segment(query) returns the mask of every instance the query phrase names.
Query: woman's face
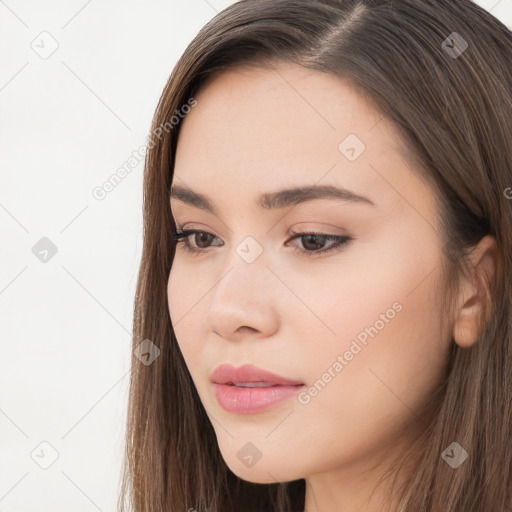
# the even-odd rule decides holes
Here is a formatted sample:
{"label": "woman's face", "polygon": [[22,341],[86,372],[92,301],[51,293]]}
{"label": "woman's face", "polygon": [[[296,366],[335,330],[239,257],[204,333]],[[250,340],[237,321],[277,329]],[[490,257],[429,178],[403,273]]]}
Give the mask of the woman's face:
{"label": "woman's face", "polygon": [[[202,254],[188,253],[183,243],[178,244],[168,283],[169,311],[179,345],[202,402],[216,432],[219,448],[229,468],[242,479],[259,483],[293,480],[334,471],[338,476],[374,464],[384,447],[398,451],[397,432],[412,420],[432,394],[441,378],[452,335],[441,327],[439,299],[435,292],[440,276],[441,251],[433,194],[401,155],[393,127],[338,78],[292,65],[282,65],[276,70],[239,69],[221,74],[198,93],[197,104],[183,120],[176,157],[173,186],[187,187],[211,202],[213,213],[171,196],[172,214],[179,229],[195,229],[206,234],[188,236],[188,243]],[[304,385],[297,387],[256,389],[212,384],[209,377],[221,363],[238,367],[248,363]],[[259,199],[287,189],[326,186],[344,188],[365,199],[330,197],[288,202],[292,194],[282,194],[262,208]],[[259,410],[257,399],[291,389],[287,397]],[[351,238],[345,247],[321,236],[292,237],[302,232]],[[218,387],[231,402],[231,410],[226,410],[217,397]]]}

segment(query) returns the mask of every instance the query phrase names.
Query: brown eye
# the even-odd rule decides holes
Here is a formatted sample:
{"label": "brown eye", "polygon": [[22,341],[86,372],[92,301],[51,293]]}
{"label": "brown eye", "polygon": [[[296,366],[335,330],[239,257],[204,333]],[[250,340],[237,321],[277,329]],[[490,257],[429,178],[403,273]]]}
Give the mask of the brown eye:
{"label": "brown eye", "polygon": [[207,248],[208,246],[209,241],[210,243],[212,238],[215,238],[214,235],[204,232],[195,232],[194,235],[194,240],[199,248]]}
{"label": "brown eye", "polygon": [[[194,253],[198,254],[208,252],[204,249],[207,248],[212,239],[216,238],[215,235],[205,232],[197,230],[184,230],[182,231],[178,230],[172,233],[172,237],[178,244],[183,242],[185,251],[190,253]],[[189,239],[194,234],[194,243],[192,246]]]}
{"label": "brown eye", "polygon": [[[295,236],[290,239],[301,238],[303,241],[301,245],[305,248],[305,250],[294,248],[294,249],[303,255],[310,257],[327,253],[333,251],[338,251],[343,249],[351,243],[354,239],[350,237],[317,233],[295,233]],[[325,249],[324,250],[325,242],[333,242],[331,246]]]}
{"label": "brown eye", "polygon": [[[323,248],[323,245],[325,245],[326,237],[321,235],[313,234],[310,234],[302,236],[302,245],[308,250],[316,251]],[[321,243],[322,239],[324,242],[324,244]]]}
{"label": "brown eye", "polygon": [[[307,257],[311,257],[324,254],[333,251],[341,251],[351,243],[354,239],[350,237],[317,233],[294,233],[294,235],[288,242],[300,237],[305,241],[301,244],[305,249],[294,248],[298,253]],[[207,249],[216,236],[207,232],[196,230],[187,230],[179,231],[173,232],[172,238],[178,243],[183,243],[185,251],[189,253],[202,254],[207,253]],[[333,242],[328,248],[324,248],[326,242]],[[190,244],[190,237],[194,236],[194,243]]]}

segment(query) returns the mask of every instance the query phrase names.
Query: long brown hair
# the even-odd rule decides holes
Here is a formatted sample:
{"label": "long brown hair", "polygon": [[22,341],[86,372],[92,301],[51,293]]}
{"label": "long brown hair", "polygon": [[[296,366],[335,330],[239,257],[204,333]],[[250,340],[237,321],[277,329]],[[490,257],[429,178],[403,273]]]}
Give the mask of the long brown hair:
{"label": "long brown hair", "polygon": [[[240,64],[272,68],[272,62],[284,61],[336,75],[355,87],[380,113],[395,124],[413,168],[435,187],[440,214],[448,308],[456,294],[461,278],[469,274],[467,263],[471,248],[486,234],[496,238],[502,258],[496,282],[488,282],[492,315],[482,324],[477,344],[465,349],[453,343],[431,424],[414,446],[422,458],[400,491],[399,512],[502,512],[512,510],[512,318],[511,295],[512,247],[512,33],[504,24],[470,0],[241,0],[222,11],[202,28],[178,61],[164,89],[153,119],[144,172],[144,242],[134,307],[133,350],[148,338],[161,352],[152,364],[144,364],[133,355],[127,426],[125,464],[119,499],[119,511],[152,512],[303,512],[305,480],[256,485],[234,476],[221,457],[214,433],[179,349],[167,305],[167,283],[176,250],[171,235],[174,225],[169,200],[181,115],[203,85],[216,74]],[[441,453],[455,440],[470,456],[456,471],[443,460]]]}

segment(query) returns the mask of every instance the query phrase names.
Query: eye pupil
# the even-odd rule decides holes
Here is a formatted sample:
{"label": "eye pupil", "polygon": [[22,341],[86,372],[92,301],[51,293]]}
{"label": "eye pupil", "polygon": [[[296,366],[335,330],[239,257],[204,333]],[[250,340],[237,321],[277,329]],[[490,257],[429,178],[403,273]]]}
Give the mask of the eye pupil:
{"label": "eye pupil", "polygon": [[211,242],[210,237],[214,236],[207,233],[201,232],[197,232],[199,233],[195,233],[196,241],[199,239],[203,239],[201,240],[207,244],[204,246],[201,245],[201,243],[197,244],[199,247],[204,248],[208,247],[208,242]]}
{"label": "eye pupil", "polygon": [[[304,241],[307,243],[304,243],[304,247],[308,249],[314,250],[322,247],[322,244],[318,244],[318,238],[322,238],[317,235],[313,234],[308,234],[304,236]],[[308,247],[309,242],[314,242],[316,239],[317,243],[313,243],[313,247]]]}

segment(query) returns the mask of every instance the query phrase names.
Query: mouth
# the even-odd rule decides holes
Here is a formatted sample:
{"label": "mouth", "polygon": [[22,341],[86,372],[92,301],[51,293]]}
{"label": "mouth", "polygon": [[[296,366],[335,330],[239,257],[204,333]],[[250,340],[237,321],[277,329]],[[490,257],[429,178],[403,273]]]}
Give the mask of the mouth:
{"label": "mouth", "polygon": [[223,364],[216,368],[210,379],[215,389],[215,394],[220,405],[228,412],[238,414],[245,414],[261,412],[276,404],[292,397],[305,387],[303,382],[284,377],[252,365],[244,365],[237,368],[228,364]]}

